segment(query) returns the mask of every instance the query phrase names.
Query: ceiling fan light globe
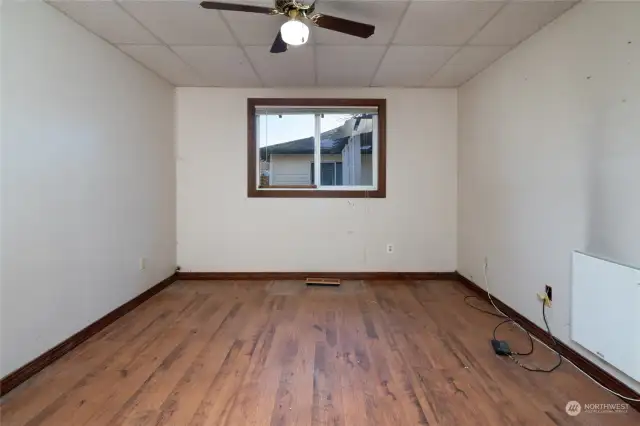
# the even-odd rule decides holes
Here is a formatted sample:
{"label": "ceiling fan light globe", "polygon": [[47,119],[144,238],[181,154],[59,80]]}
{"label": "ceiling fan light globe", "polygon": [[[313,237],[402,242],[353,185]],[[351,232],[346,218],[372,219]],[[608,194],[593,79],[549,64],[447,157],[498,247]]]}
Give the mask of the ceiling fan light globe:
{"label": "ceiling fan light globe", "polygon": [[289,20],[282,25],[281,29],[281,33],[283,41],[289,45],[298,46],[296,45],[301,45],[307,42],[309,37],[309,29],[307,25],[300,21],[296,20]]}

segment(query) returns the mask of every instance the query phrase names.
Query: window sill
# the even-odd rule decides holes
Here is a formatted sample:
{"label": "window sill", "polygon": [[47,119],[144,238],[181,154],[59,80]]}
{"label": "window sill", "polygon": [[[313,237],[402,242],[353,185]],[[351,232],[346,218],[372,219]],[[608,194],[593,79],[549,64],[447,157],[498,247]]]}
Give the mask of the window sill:
{"label": "window sill", "polygon": [[315,185],[262,185],[258,188],[261,189],[311,189],[315,189],[318,187]]}
{"label": "window sill", "polygon": [[[300,186],[288,187],[290,189],[279,189],[283,187],[264,187],[260,189],[249,189],[248,194],[248,198],[386,198],[386,192],[383,188],[369,191],[361,190],[328,190],[306,189]],[[298,191],[292,188],[299,189]]]}

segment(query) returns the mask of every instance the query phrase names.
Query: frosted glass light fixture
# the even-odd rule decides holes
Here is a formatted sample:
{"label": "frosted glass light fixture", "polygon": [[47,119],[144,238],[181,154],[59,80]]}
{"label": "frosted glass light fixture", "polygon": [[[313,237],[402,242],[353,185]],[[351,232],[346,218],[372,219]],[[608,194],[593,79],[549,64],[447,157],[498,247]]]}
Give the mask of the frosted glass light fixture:
{"label": "frosted glass light fixture", "polygon": [[298,46],[296,45],[301,45],[307,42],[309,37],[309,29],[307,25],[300,21],[295,19],[293,19],[284,23],[281,28],[281,33],[283,41],[289,45]]}

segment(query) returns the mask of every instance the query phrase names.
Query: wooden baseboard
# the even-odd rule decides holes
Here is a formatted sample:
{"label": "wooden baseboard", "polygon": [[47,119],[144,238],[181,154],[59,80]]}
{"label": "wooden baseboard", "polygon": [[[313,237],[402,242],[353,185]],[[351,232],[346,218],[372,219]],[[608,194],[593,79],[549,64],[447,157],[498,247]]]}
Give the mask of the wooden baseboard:
{"label": "wooden baseboard", "polygon": [[406,279],[419,280],[431,280],[454,281],[458,281],[458,274],[455,272],[177,272],[177,280],[285,280],[304,280],[307,278],[316,278],[320,277],[335,278],[343,280],[402,280]]}
{"label": "wooden baseboard", "polygon": [[[640,395],[632,389],[565,344],[556,339],[557,344],[556,349],[562,356],[569,360],[604,386],[614,391],[619,394],[635,399],[640,399]],[[534,336],[551,347],[553,343],[547,332],[503,302],[492,294],[491,297],[498,308],[510,317],[515,320],[525,329]],[[488,302],[489,298],[486,290],[476,284],[457,272],[458,280],[470,290],[477,294],[478,297]],[[640,411],[640,402],[629,401],[621,398],[625,403],[627,403],[638,411]]]}
{"label": "wooden baseboard", "polygon": [[176,280],[176,275],[174,274],[150,288],[133,299],[120,306],[73,335],[28,363],[4,377],[0,381],[0,396],[3,396],[70,351],[86,340],[100,331],[118,319],[134,309],[168,286]]}

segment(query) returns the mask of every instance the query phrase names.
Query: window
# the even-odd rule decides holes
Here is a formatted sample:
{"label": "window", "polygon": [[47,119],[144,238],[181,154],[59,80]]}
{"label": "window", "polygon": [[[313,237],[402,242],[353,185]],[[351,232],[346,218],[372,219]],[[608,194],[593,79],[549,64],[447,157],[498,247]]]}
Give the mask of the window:
{"label": "window", "polygon": [[248,100],[248,197],[299,197],[354,198],[359,197],[384,198],[386,194],[386,167],[385,134],[386,102],[382,99],[265,99],[253,98]]}

